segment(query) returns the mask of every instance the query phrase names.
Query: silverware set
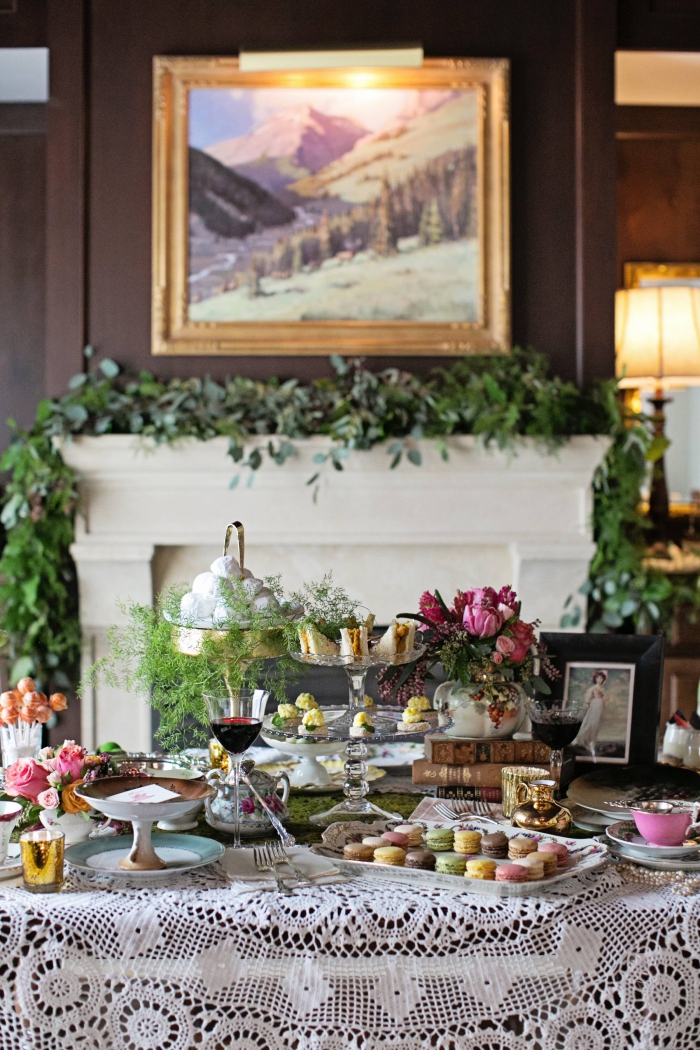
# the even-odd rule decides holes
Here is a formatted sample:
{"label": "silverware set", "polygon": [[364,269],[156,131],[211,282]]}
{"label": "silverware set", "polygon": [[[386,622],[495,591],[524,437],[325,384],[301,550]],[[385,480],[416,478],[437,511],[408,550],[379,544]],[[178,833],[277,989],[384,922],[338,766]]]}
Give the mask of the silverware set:
{"label": "silverware set", "polygon": [[449,806],[441,802],[437,802],[434,807],[438,815],[449,821],[460,821],[467,817],[473,817],[488,820],[497,824],[492,815],[497,806],[486,802],[478,801],[452,800]]}

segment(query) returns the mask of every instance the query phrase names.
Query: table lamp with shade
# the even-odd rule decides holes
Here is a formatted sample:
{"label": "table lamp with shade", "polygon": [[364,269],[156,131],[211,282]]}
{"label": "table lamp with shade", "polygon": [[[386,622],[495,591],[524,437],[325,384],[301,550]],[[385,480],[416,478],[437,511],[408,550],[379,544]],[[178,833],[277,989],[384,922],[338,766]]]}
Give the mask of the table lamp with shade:
{"label": "table lamp with shade", "polygon": [[[664,286],[619,290],[616,294],[615,326],[616,372],[621,388],[652,389],[655,395],[651,400],[655,410],[653,417],[655,437],[664,437],[666,391],[700,384],[700,287]],[[649,497],[649,516],[663,539],[669,521],[669,507],[663,454],[654,462]]]}

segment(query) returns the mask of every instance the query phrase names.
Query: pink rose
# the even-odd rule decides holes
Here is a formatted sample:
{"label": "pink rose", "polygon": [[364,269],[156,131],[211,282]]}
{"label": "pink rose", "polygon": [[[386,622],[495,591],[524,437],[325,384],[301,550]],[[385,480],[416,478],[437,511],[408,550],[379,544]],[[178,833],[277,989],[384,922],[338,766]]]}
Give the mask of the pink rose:
{"label": "pink rose", "polygon": [[[62,778],[60,774],[53,770],[48,773],[47,780],[49,784],[53,786],[60,786],[62,782]],[[47,769],[49,764],[50,763],[46,763]]]}
{"label": "pink rose", "polygon": [[505,656],[510,656],[513,652],[515,648],[515,643],[513,639],[505,634],[498,637],[496,644],[496,648],[499,653]]}
{"label": "pink rose", "polygon": [[475,604],[466,607],[463,616],[463,624],[468,633],[479,638],[487,638],[495,636],[504,624],[503,615],[494,606]]}
{"label": "pink rose", "polygon": [[65,741],[61,748],[56,752],[55,756],[50,762],[53,770],[60,774],[64,781],[69,782],[80,779],[86,762],[86,751],[73,741]]}
{"label": "pink rose", "polygon": [[515,644],[515,648],[510,655],[510,659],[512,663],[519,663],[524,659],[531,647],[535,641],[535,634],[532,625],[520,620],[516,620],[510,627]]}
{"label": "pink rose", "polygon": [[255,801],[252,796],[248,796],[241,799],[240,804],[240,808],[242,813],[250,814],[254,813],[255,809]]}
{"label": "pink rose", "polygon": [[10,796],[21,796],[35,803],[39,800],[37,796],[48,788],[47,771],[32,758],[20,758],[10,765],[6,772],[5,791]]}
{"label": "pink rose", "polygon": [[503,655],[497,651],[492,654],[492,660],[494,664],[501,664],[503,661]]}
{"label": "pink rose", "polygon": [[37,801],[39,805],[46,809],[57,809],[60,805],[60,798],[58,793],[55,788],[49,788],[37,795]]}

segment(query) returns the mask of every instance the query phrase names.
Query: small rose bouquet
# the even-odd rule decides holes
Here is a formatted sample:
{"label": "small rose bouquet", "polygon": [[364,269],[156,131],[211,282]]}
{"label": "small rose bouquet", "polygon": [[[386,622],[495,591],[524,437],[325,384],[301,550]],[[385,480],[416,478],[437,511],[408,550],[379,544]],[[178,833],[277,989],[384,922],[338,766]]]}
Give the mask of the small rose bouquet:
{"label": "small rose bouquet", "polygon": [[109,754],[91,755],[73,741],[66,741],[57,749],[49,747],[40,750],[36,759],[29,757],[17,759],[6,771],[4,792],[7,796],[42,810],[50,810],[55,817],[65,814],[88,814],[91,806],[76,794],[76,789],[83,783],[108,774],[110,758]]}
{"label": "small rose bouquet", "polygon": [[537,643],[535,631],[538,621],[528,623],[520,618],[521,604],[513,590],[506,586],[497,591],[490,587],[457,592],[451,606],[447,606],[438,591],[424,592],[419,603],[420,613],[410,615],[421,622],[420,641],[428,647],[421,660],[411,665],[387,668],[380,678],[383,699],[398,692],[399,703],[418,692],[422,692],[431,668],[441,662],[448,677],[459,680],[464,686],[477,683],[482,686],[481,695],[474,697],[488,703],[489,716],[496,725],[500,724],[510,694],[498,686],[504,681],[520,682],[528,695],[534,696],[535,691],[548,694],[552,691],[542,677],[535,673],[535,659],[539,660],[540,670],[551,679],[559,675]]}

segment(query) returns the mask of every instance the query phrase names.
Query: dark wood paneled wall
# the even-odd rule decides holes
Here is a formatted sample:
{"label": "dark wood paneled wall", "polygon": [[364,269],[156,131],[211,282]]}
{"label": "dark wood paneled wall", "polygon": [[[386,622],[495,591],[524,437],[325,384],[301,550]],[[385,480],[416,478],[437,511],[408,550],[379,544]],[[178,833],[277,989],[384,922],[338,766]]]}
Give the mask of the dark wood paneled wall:
{"label": "dark wood paneled wall", "polygon": [[617,108],[618,173],[617,208],[618,283],[623,286],[623,264],[628,261],[677,262],[700,262],[700,107],[656,107],[626,106]]}
{"label": "dark wood paneled wall", "polygon": [[[72,170],[49,168],[50,227],[60,229],[64,273],[56,276],[53,261],[49,267],[49,337],[47,375],[50,390],[57,393],[81,363],[81,332],[103,352],[135,368],[155,368],[163,375],[238,372],[258,377],[278,373],[308,377],[328,372],[328,362],[313,358],[152,358],[150,354],[151,74],[153,54],[232,54],[243,41],[273,47],[369,44],[420,39],[428,55],[505,56],[512,61],[512,148],[513,328],[515,341],[532,344],[549,355],[556,372],[571,379],[611,373],[613,361],[611,305],[615,283],[614,232],[614,141],[611,103],[616,10],[612,0],[508,0],[507,6],[493,0],[309,0],[237,0],[121,0],[117,6],[104,0],[48,0],[53,92],[48,148],[66,151],[68,140],[88,142],[82,162],[71,146]],[[435,359],[412,359],[404,364],[425,371]],[[81,191],[87,185],[82,239],[80,230]],[[60,130],[52,115],[61,111]]]}
{"label": "dark wood paneled wall", "polygon": [[46,107],[40,104],[22,105],[0,104],[0,453],[9,444],[11,433],[5,422],[10,416],[23,428],[33,423],[37,402],[43,394],[44,382],[45,199]]}

